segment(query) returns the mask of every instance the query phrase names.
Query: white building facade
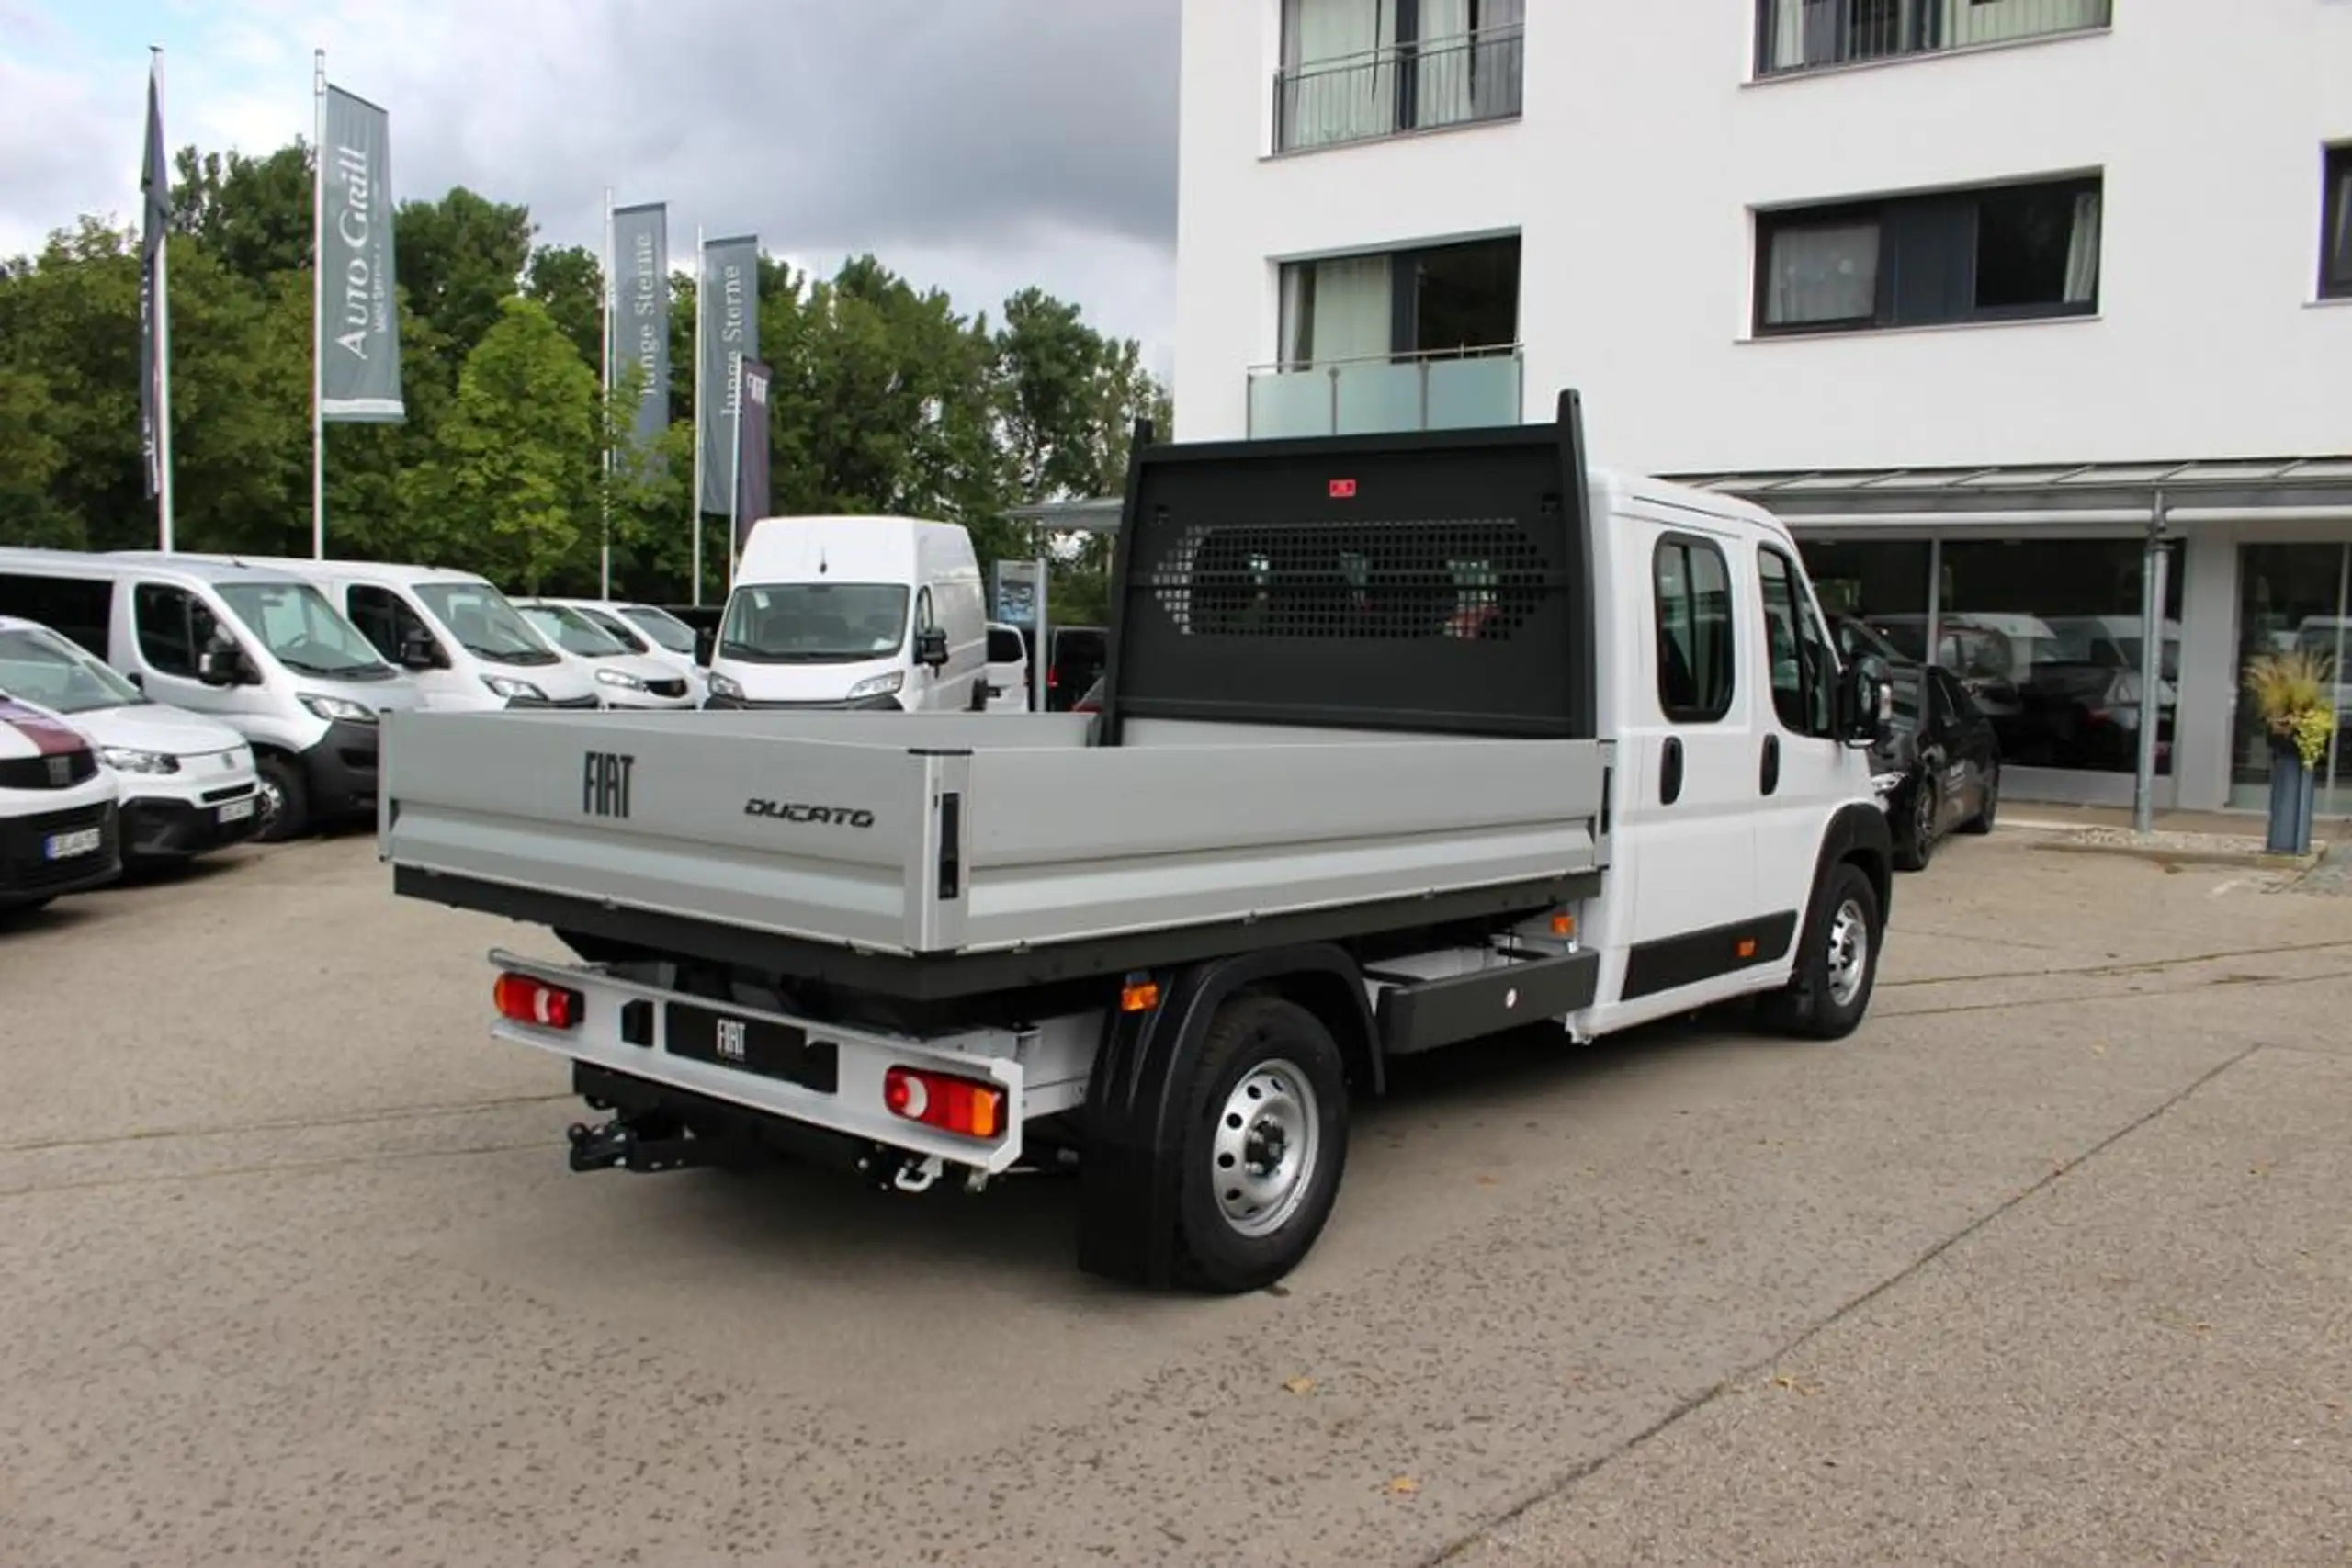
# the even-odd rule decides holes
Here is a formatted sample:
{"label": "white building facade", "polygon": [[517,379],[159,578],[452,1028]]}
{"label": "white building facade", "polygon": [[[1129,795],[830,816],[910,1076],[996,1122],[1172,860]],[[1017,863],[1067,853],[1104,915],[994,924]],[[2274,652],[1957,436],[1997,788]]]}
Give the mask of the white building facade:
{"label": "white building facade", "polygon": [[[1176,435],[1186,441],[1547,420],[1560,388],[1578,388],[1597,459],[1749,494],[1792,523],[1830,608],[1853,611],[1964,674],[2002,728],[2014,795],[2128,801],[2143,706],[2161,736],[2158,804],[2203,808],[2261,804],[2269,750],[2236,698],[2245,656],[2299,643],[2335,653],[2352,615],[2352,0],[1185,0],[1182,55]],[[2139,700],[2143,595],[2160,592],[2166,672],[2152,705]],[[2322,809],[2352,813],[2352,755],[2330,759]]]}

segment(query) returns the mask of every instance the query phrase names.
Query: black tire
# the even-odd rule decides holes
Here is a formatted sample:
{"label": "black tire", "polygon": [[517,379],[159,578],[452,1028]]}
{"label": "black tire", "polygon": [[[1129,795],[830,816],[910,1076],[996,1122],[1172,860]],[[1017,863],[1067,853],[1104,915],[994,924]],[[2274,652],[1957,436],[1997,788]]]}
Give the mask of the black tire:
{"label": "black tire", "polygon": [[1932,858],[1941,813],[1940,791],[1933,775],[1924,773],[1915,780],[1901,823],[1895,825],[1894,856],[1897,869],[1911,873],[1925,870]]}
{"label": "black tire", "polygon": [[[1226,1002],[1213,1021],[1190,1086],[1178,1166],[1180,1184],[1175,1255],[1176,1278],[1190,1288],[1234,1294],[1265,1288],[1289,1274],[1313,1248],[1332,1211],[1345,1162],[1348,1125],[1344,1061],[1328,1029],[1307,1010],[1276,997],[1243,996]],[[1271,1107],[1283,1103],[1278,1083],[1311,1091],[1306,1103],[1293,1094],[1288,1102],[1302,1128],[1311,1120],[1314,1134],[1300,1156],[1304,1165],[1279,1201],[1253,1217],[1235,1215],[1227,1195],[1245,1203],[1256,1193],[1229,1184],[1235,1138],[1261,1152],[1268,1147],[1262,1128],[1281,1128],[1273,1114],[1244,1126],[1233,1106],[1251,1100],[1252,1086],[1274,1094],[1254,1098]],[[1295,1134],[1275,1145],[1281,1154],[1294,1153]]]}
{"label": "black tire", "polygon": [[[1838,1040],[1851,1034],[1865,1015],[1872,994],[1884,931],[1879,897],[1870,876],[1857,864],[1844,861],[1830,869],[1787,988],[1760,999],[1758,1021],[1773,1032],[1822,1040]],[[1858,929],[1861,940],[1859,982],[1844,989],[1833,965],[1833,949],[1846,946]]]}
{"label": "black tire", "polygon": [[1996,762],[1988,772],[1984,787],[1984,799],[1981,810],[1961,828],[1962,831],[1976,835],[1989,834],[1995,829],[1998,806],[2000,770]]}
{"label": "black tire", "polygon": [[281,754],[266,753],[255,758],[260,782],[259,820],[253,838],[258,842],[282,842],[302,835],[311,826],[306,783],[300,769],[291,759]]}

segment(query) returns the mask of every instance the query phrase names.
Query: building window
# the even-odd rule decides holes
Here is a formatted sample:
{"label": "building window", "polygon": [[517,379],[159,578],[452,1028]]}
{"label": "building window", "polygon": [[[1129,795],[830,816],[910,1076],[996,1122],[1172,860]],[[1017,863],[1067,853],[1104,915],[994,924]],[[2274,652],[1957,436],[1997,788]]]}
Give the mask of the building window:
{"label": "building window", "polygon": [[1827,207],[1772,210],[1758,214],[1756,332],[1768,335],[2084,315],[2098,309],[2101,251],[2102,181],[2093,178],[2010,185]]}
{"label": "building window", "polygon": [[2326,155],[2321,297],[2332,299],[2352,298],[2352,145],[2329,149]]}
{"label": "building window", "polygon": [[2110,25],[2112,0],[1758,0],[1758,75],[1780,75],[1857,63],[2104,29]]}
{"label": "building window", "polygon": [[1453,125],[1514,118],[1521,112],[1523,0],[1283,0],[1283,66],[1275,79],[1273,146],[1277,152],[1299,151]]}

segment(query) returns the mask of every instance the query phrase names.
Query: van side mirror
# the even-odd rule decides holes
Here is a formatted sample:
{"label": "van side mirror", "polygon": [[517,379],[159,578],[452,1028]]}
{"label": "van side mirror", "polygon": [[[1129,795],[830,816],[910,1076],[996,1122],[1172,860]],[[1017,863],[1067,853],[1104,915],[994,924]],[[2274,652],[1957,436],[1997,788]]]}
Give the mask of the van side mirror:
{"label": "van side mirror", "polygon": [[1863,748],[1883,747],[1892,740],[1894,709],[1893,674],[1883,659],[1874,654],[1864,654],[1844,668],[1839,695],[1839,736],[1847,745]]}
{"label": "van side mirror", "polygon": [[698,629],[694,632],[693,661],[698,667],[707,669],[711,663],[715,654],[717,639],[714,633],[707,629]]}
{"label": "van side mirror", "polygon": [[914,654],[917,662],[935,670],[944,666],[949,660],[949,648],[947,637],[944,628],[934,626],[922,629],[915,635]]}
{"label": "van side mirror", "polygon": [[450,668],[450,658],[430,635],[421,630],[411,630],[400,642],[399,663],[409,671]]}

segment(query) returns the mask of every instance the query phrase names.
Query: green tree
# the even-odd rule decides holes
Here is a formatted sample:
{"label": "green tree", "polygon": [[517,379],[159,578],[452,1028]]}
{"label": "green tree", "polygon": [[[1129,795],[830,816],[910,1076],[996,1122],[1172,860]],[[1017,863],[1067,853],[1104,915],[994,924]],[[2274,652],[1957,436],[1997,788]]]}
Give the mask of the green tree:
{"label": "green tree", "polygon": [[176,153],[173,229],[194,237],[230,273],[260,287],[283,272],[307,272],[313,244],[314,200],[313,166],[308,143],[299,141],[258,159],[238,152],[199,154],[193,146]]}
{"label": "green tree", "polygon": [[57,509],[47,492],[51,479],[65,460],[64,448],[47,433],[54,412],[46,380],[27,370],[0,367],[0,543],[75,548],[84,543],[74,521]]}
{"label": "green tree", "polygon": [[438,462],[413,471],[416,543],[433,547],[416,558],[470,566],[503,582],[536,592],[597,547],[600,479],[594,457],[601,421],[597,378],[541,303],[513,295],[501,303],[500,318],[467,356],[458,379],[455,405],[441,428]]}
{"label": "green tree", "polygon": [[603,273],[595,253],[583,246],[545,246],[533,253],[526,270],[524,292],[546,307],[586,363],[601,368],[603,353],[602,341]]}

